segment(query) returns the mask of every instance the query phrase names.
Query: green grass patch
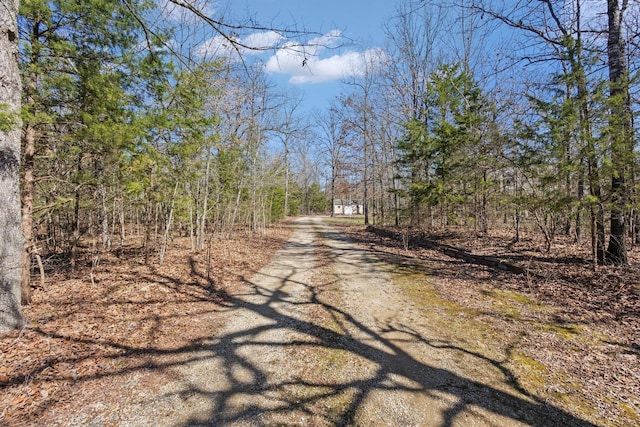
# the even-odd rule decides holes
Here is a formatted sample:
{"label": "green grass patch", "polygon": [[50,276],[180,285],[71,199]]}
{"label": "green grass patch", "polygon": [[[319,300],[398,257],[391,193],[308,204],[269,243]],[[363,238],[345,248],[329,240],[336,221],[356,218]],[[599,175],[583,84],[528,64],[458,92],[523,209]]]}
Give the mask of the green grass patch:
{"label": "green grass patch", "polygon": [[324,218],[324,222],[330,225],[364,225],[364,216],[335,216],[333,217]]}

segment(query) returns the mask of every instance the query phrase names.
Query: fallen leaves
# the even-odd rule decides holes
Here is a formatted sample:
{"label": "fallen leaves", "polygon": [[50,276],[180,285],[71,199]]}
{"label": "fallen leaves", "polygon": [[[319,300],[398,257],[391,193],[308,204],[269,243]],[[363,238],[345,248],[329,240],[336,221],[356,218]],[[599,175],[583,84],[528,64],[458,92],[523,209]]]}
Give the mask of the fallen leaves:
{"label": "fallen leaves", "polygon": [[[181,349],[207,338],[221,319],[216,317],[227,304],[220,295],[237,292],[243,285],[243,277],[250,276],[270,260],[273,253],[284,244],[290,232],[289,227],[280,225],[259,236],[249,236],[239,233],[231,240],[213,240],[208,261],[205,253],[190,252],[187,239],[176,239],[165,257],[165,266],[145,265],[132,246],[101,254],[101,263],[91,271],[90,253],[85,268],[75,277],[61,269],[47,281],[45,288],[34,291],[32,304],[23,310],[30,323],[25,328],[0,338],[0,424],[54,425],[91,396],[105,396],[103,391],[139,372],[160,372]],[[148,386],[159,386],[167,379],[158,374],[157,383]],[[130,259],[120,255],[124,253],[131,254]],[[206,278],[207,266],[210,279]]]}

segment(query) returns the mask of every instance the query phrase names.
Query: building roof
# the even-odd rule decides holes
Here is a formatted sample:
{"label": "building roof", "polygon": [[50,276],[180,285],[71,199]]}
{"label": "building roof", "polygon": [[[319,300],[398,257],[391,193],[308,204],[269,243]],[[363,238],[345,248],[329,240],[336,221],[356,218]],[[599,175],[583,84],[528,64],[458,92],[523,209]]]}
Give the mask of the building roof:
{"label": "building roof", "polygon": [[358,199],[334,199],[333,201],[333,205],[350,205],[348,204],[355,205],[361,205],[362,201]]}

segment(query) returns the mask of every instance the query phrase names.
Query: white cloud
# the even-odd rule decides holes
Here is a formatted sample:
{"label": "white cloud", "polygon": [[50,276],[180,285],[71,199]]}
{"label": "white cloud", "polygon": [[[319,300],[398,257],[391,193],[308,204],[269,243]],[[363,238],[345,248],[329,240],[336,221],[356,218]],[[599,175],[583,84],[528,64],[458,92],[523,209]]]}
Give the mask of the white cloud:
{"label": "white cloud", "polygon": [[275,31],[268,31],[252,33],[242,38],[233,38],[238,44],[234,47],[231,41],[221,36],[216,36],[207,40],[198,47],[196,54],[201,57],[228,57],[239,61],[240,56],[255,55],[271,49],[276,50],[266,61],[263,68],[265,72],[290,75],[289,82],[293,84],[318,83],[339,80],[344,78],[362,76],[367,70],[377,66],[387,60],[388,56],[382,49],[370,49],[362,52],[348,51],[326,56],[330,49],[340,48],[342,33],[338,30],[333,30],[321,36],[311,39],[304,43],[290,42],[283,43],[286,37]]}
{"label": "white cloud", "polygon": [[254,33],[242,39],[242,44],[248,47],[256,49],[266,49],[271,48],[276,46],[286,38],[283,35],[275,31],[268,31],[264,32]]}
{"label": "white cloud", "polygon": [[322,55],[327,49],[338,46],[340,39],[340,32],[335,30],[327,34],[309,41],[303,45],[291,43],[286,44],[267,60],[264,67],[265,71],[272,73],[287,74],[291,75],[289,82],[293,84],[316,83],[339,80],[344,78],[362,76],[368,68],[374,67],[387,60],[387,56],[382,49],[370,49],[363,52],[349,51],[322,58]]}
{"label": "white cloud", "polygon": [[[257,54],[269,49],[276,48],[285,38],[283,35],[275,31],[265,31],[250,34],[242,38],[234,37],[230,40],[220,35],[211,38],[207,40],[198,47],[196,54],[201,57],[214,56],[219,56],[238,57],[238,55],[244,55]],[[232,41],[237,43],[234,48]]]}
{"label": "white cloud", "polygon": [[341,31],[337,30],[333,30],[328,33],[319,37],[310,40],[305,44],[310,50],[311,55],[315,56],[319,54],[322,50],[329,48],[334,48],[340,44],[342,35]]}

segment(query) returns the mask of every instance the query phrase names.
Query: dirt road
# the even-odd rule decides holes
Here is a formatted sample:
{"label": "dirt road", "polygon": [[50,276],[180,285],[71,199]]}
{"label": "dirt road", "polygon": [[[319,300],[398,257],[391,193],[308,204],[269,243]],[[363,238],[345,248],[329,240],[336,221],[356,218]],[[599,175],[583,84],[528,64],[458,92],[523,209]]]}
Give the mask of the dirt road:
{"label": "dirt road", "polygon": [[83,425],[146,425],[189,426],[198,425],[237,426],[285,425],[318,426],[340,425],[441,426],[591,425],[527,394],[500,364],[493,360],[452,344],[438,336],[438,331],[430,327],[417,304],[400,292],[393,282],[399,268],[380,261],[370,251],[355,246],[318,218],[304,218],[299,220],[289,243],[268,266],[248,280],[248,291],[240,295],[226,295],[228,320],[220,331],[212,331],[210,341],[198,344],[175,366],[173,382],[152,396],[141,391],[139,399],[97,418],[72,420]]}

